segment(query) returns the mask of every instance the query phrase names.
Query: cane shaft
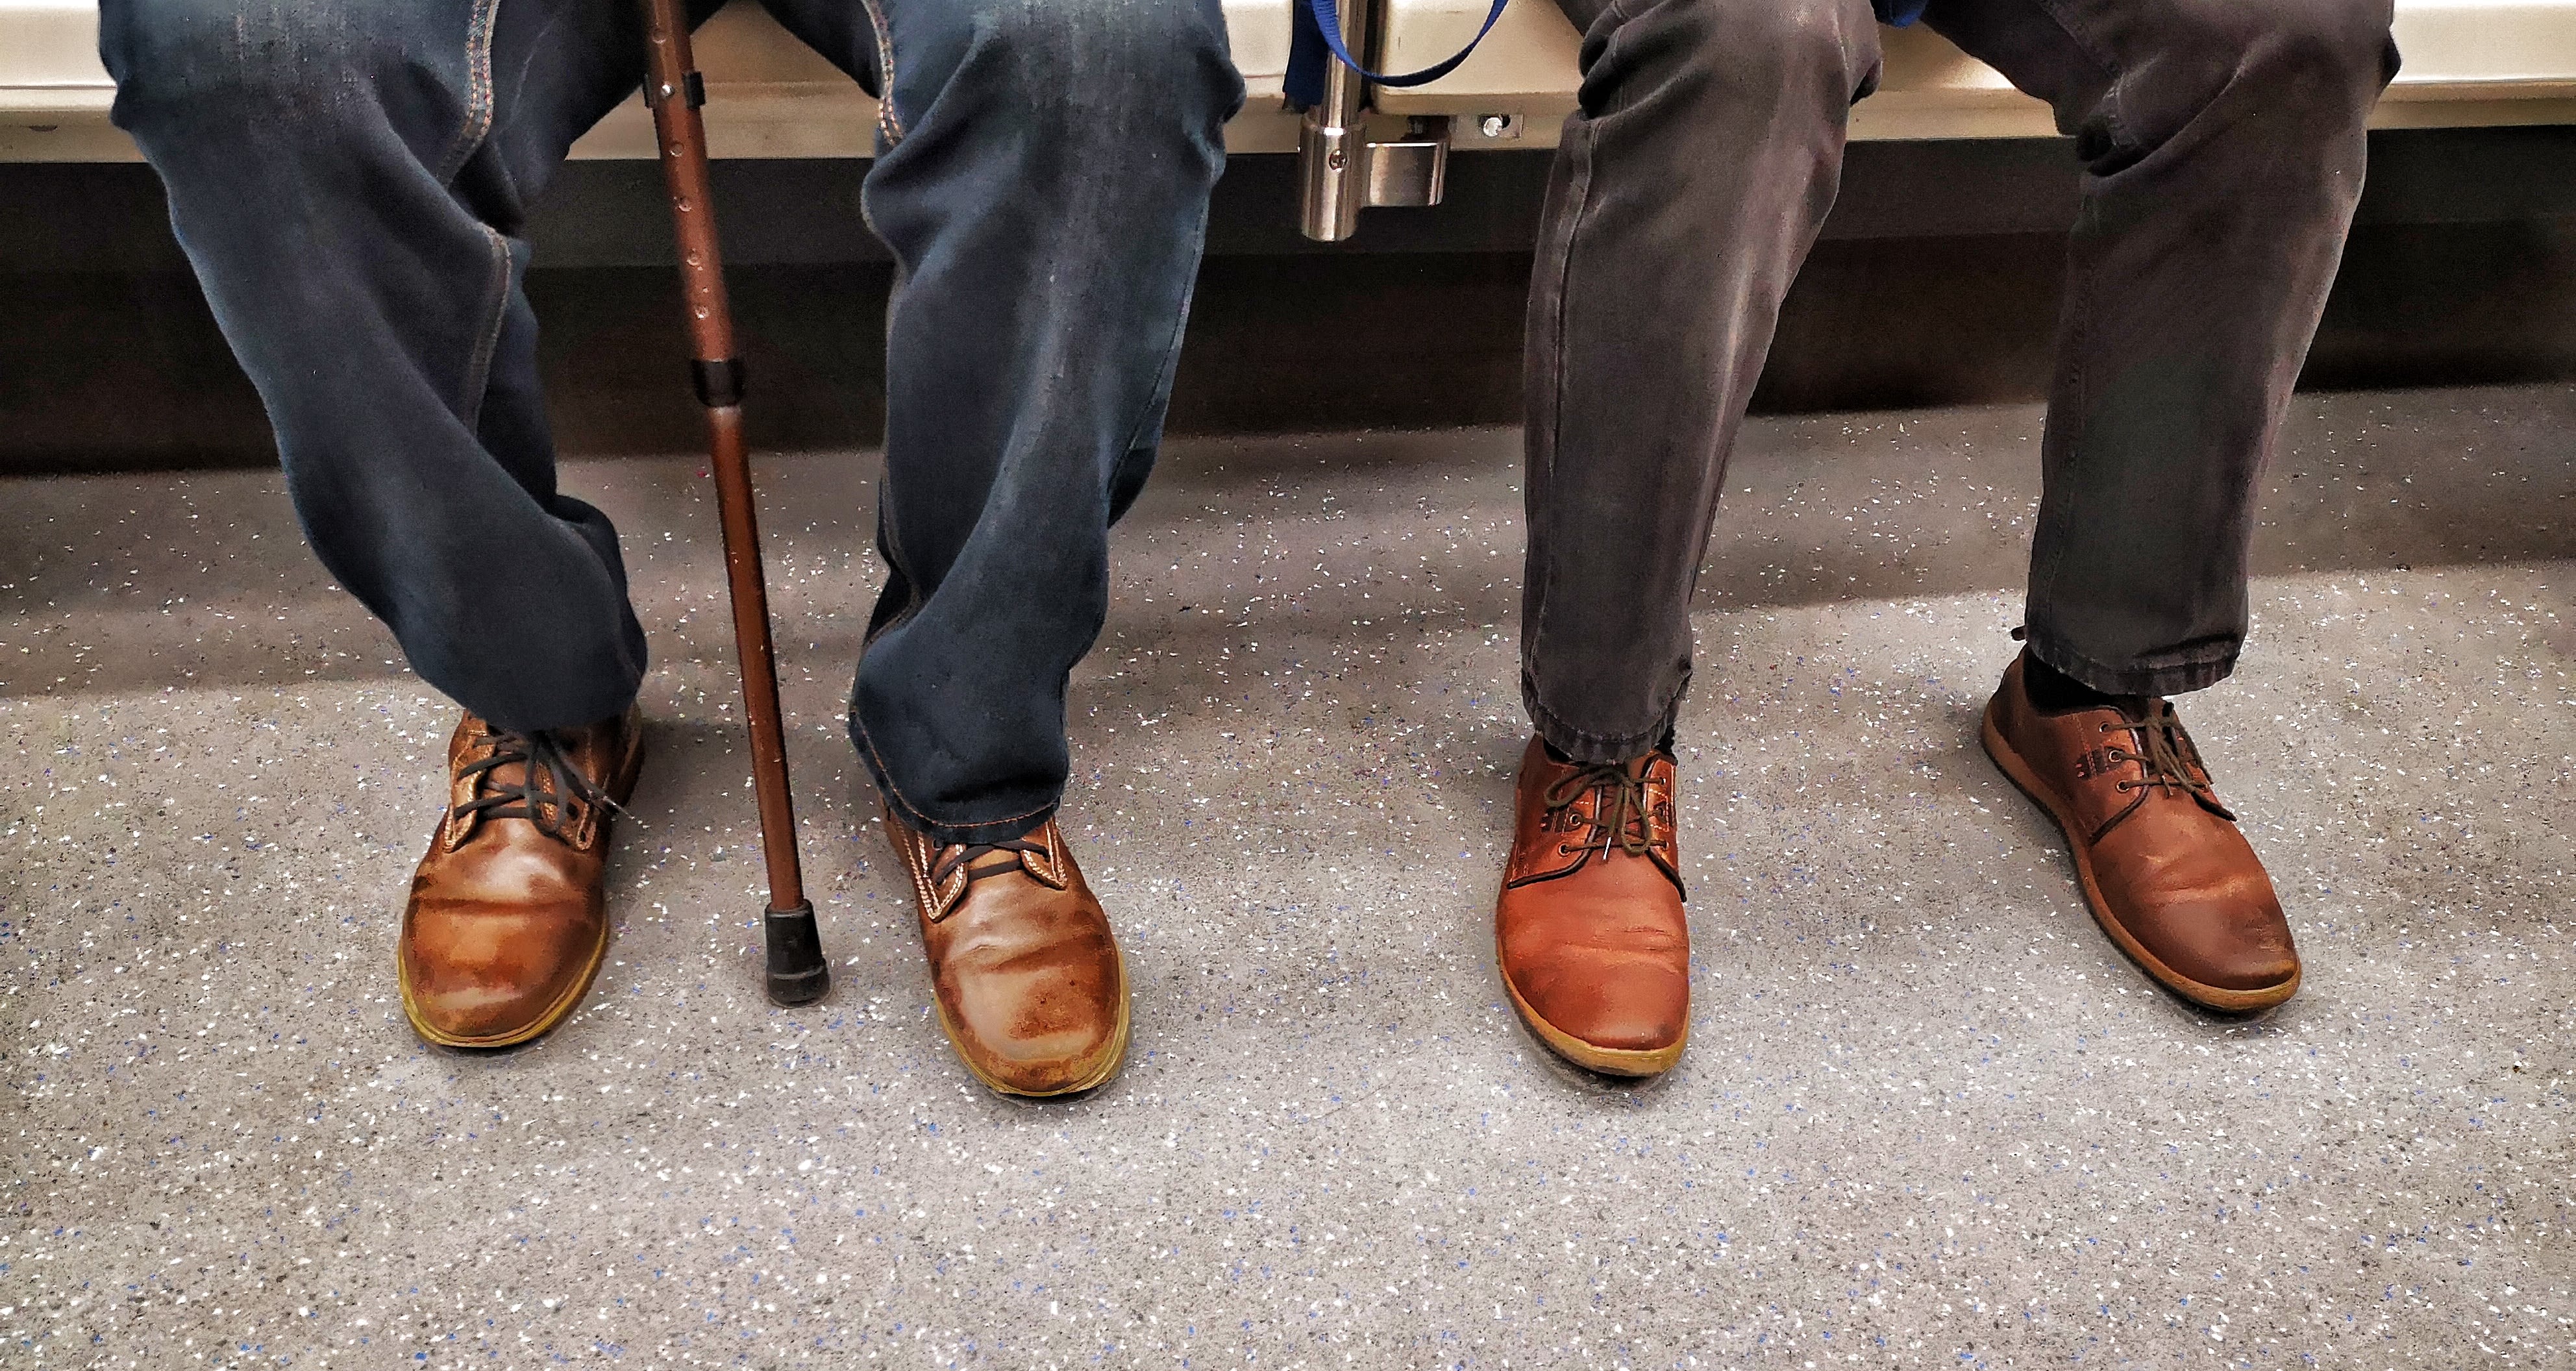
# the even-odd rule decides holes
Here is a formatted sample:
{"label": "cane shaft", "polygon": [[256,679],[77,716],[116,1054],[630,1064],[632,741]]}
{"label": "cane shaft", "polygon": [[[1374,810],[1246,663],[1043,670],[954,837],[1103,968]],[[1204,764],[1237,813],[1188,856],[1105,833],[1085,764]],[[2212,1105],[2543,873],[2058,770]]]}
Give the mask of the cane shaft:
{"label": "cane shaft", "polygon": [[705,408],[762,839],[772,911],[788,912],[804,905],[754,497],[739,405],[741,377],[713,216],[707,156],[687,23],[679,0],[643,0],[650,63],[645,89],[654,117],[682,266],[685,303],[700,398]]}
{"label": "cane shaft", "polygon": [[646,16],[649,63],[645,93],[655,119],[660,160],[666,177],[681,260],[686,306],[694,357],[703,363],[727,362],[737,356],[712,210],[709,166],[699,102],[702,85],[696,77],[687,23],[679,0],[641,0]]}
{"label": "cane shaft", "polygon": [[724,405],[706,409],[728,581],[745,700],[757,804],[773,910],[788,911],[804,904],[763,570],[752,489],[738,406]]}

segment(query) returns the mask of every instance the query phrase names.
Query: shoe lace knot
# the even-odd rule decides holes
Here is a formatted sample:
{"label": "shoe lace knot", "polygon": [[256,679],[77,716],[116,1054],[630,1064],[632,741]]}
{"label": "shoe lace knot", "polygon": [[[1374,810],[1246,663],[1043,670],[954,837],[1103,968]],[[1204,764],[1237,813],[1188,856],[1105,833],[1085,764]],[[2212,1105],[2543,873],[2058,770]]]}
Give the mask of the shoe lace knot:
{"label": "shoe lace knot", "polygon": [[[1023,837],[994,843],[960,845],[948,848],[932,868],[929,878],[933,886],[944,885],[950,876],[963,869],[967,886],[983,878],[1023,869],[1022,854],[1035,855],[1043,864],[1050,856],[1047,845]],[[1003,860],[996,862],[981,862],[986,857],[1003,854]]]}
{"label": "shoe lace knot", "polygon": [[[453,806],[454,819],[461,824],[481,819],[525,819],[550,837],[569,842],[579,841],[585,816],[593,807],[622,812],[622,807],[569,757],[552,733],[525,734],[495,730],[487,734],[492,751],[458,768],[455,779],[467,788],[470,798]],[[524,768],[516,781],[503,780],[501,770],[514,765]]]}
{"label": "shoe lace knot", "polygon": [[[1652,813],[1642,768],[1634,772],[1624,763],[1586,764],[1552,782],[1541,797],[1551,824],[1570,832],[1583,829],[1581,840],[1564,845],[1566,853],[1597,850],[1605,859],[1614,848],[1631,856],[1648,856],[1655,842]],[[1578,807],[1587,796],[1593,800],[1588,809]]]}

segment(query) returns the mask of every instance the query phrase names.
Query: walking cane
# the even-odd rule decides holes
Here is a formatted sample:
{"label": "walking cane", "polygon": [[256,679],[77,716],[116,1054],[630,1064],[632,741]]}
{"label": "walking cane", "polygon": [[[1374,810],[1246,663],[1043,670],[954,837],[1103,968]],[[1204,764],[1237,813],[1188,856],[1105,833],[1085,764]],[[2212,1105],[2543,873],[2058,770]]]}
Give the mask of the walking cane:
{"label": "walking cane", "polygon": [[705,410],[747,722],[762,844],[770,890],[764,921],[767,995],[789,1007],[813,1002],[829,991],[829,967],[822,954],[813,907],[803,893],[751,479],[739,408],[745,371],[736,352],[716,233],[702,117],[703,81],[694,66],[682,0],[641,0],[650,62],[643,90],[653,112],[679,249],[692,349],[695,392]]}

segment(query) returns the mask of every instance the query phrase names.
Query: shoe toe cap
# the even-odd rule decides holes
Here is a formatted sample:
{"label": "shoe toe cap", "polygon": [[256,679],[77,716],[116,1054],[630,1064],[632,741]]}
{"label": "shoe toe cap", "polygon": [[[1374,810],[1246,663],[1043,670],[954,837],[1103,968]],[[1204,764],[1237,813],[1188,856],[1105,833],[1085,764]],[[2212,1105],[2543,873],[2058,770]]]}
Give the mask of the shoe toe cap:
{"label": "shoe toe cap", "polygon": [[1614,1052],[1649,1052],[1667,1049],[1682,1041],[1687,1026],[1688,988],[1686,968],[1662,958],[1630,955],[1588,955],[1562,950],[1542,964],[1521,967],[1510,973],[1512,987],[1529,1009],[1550,1027],[1589,1046]]}
{"label": "shoe toe cap", "polygon": [[569,1011],[574,993],[595,970],[604,928],[598,921],[537,911],[479,911],[432,907],[415,909],[400,952],[404,1004],[416,1028],[433,1041],[456,1046],[505,1045],[541,1034]]}
{"label": "shoe toe cap", "polygon": [[942,990],[943,1009],[954,1043],[974,1073],[996,1088],[1021,1095],[1051,1095],[1089,1088],[1104,1079],[1122,1051],[1128,1012],[1123,974],[1113,949],[1103,939],[1102,956],[1079,958],[1079,965],[1024,966],[1010,971],[951,977]]}
{"label": "shoe toe cap", "polygon": [[2199,983],[2230,991],[2259,991],[2287,984],[2299,976],[2301,964],[2285,919],[2275,904],[2241,899],[2180,899],[2160,907],[2143,941],[2173,970]]}

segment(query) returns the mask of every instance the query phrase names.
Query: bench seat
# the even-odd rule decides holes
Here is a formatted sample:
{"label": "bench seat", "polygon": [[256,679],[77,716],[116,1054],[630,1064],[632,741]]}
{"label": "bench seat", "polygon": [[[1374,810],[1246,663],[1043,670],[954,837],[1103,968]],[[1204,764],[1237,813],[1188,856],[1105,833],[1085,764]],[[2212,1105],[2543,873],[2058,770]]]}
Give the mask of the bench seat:
{"label": "bench seat", "polygon": [[[2398,0],[2397,31],[2406,66],[2373,122],[2386,128],[2576,123],[2576,0]],[[872,150],[874,105],[836,70],[785,34],[754,4],[735,2],[707,23],[698,46],[710,88],[707,120],[712,151],[719,157],[866,157]],[[105,118],[113,90],[97,58],[95,0],[0,0],[0,161],[128,161],[133,147]],[[1377,108],[1391,115],[1463,116],[1452,138],[1456,151],[1548,147],[1574,103],[1576,34],[1550,0],[1517,0],[1482,50],[1452,75],[1419,89],[1379,92]],[[1886,32],[1886,72],[1881,91],[1855,110],[1852,135],[1866,140],[2052,136],[2048,110],[1920,27]],[[1229,29],[1252,98],[1227,133],[1236,152],[1294,152],[1299,130],[1280,93],[1289,48],[1289,0],[1225,0]],[[1429,64],[1462,43],[1485,13],[1484,0],[1387,0],[1386,63],[1399,70]],[[655,147],[641,100],[629,102],[576,146],[577,158],[650,158]]]}

